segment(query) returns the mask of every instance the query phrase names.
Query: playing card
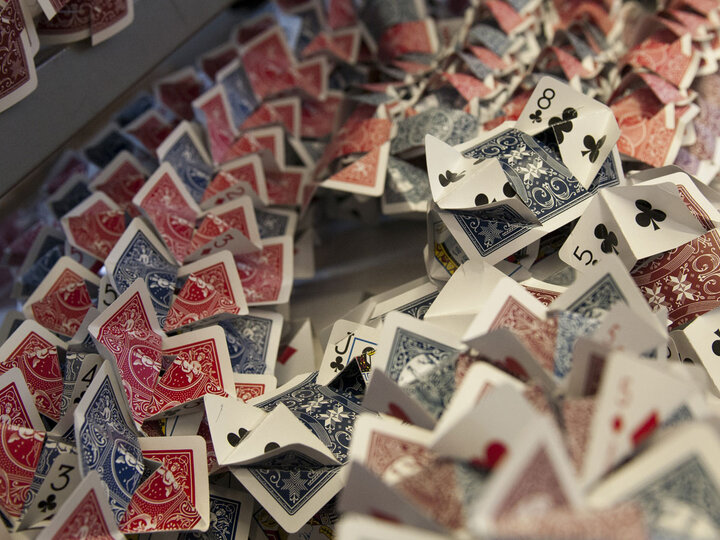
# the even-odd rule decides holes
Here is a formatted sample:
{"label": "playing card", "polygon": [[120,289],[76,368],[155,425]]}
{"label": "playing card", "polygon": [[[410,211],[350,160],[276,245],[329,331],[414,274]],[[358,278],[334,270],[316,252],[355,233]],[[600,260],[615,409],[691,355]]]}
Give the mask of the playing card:
{"label": "playing card", "polygon": [[83,174],[73,174],[70,178],[59,187],[47,200],[47,205],[55,216],[59,219],[83,201],[87,197],[91,195],[88,185],[88,178]]}
{"label": "playing card", "polygon": [[[25,8],[23,2],[16,0],[5,2],[2,11],[4,20],[2,39],[3,48],[6,52],[7,65],[12,68],[4,73],[0,83],[0,110],[4,110],[10,107],[34,91],[37,85],[37,79],[29,35],[26,29],[26,17],[24,13]],[[29,26],[33,26],[32,19]]]}
{"label": "playing card", "polygon": [[92,297],[96,296],[99,283],[97,276],[69,257],[61,257],[28,299],[23,306],[23,313],[29,319],[35,320],[46,328],[63,336],[72,337],[80,326],[87,312],[93,306]]}
{"label": "playing card", "polygon": [[143,165],[148,170],[152,170],[157,166],[157,162],[154,156],[148,153],[145,149],[138,145],[122,131],[118,125],[113,122],[111,122],[94,137],[87,145],[84,150],[85,155],[98,167],[103,168],[112,162],[113,159],[121,152],[125,150],[134,155]]}
{"label": "playing card", "polygon": [[539,504],[545,509],[561,507],[579,508],[582,503],[580,487],[575,477],[556,424],[549,418],[542,416],[532,426],[525,429],[515,446],[515,452],[509,454],[490,478],[480,497],[475,501],[469,525],[475,534],[480,534],[491,526],[492,522],[512,515],[531,514]]}
{"label": "playing card", "polygon": [[283,323],[283,316],[277,313],[253,309],[246,315],[231,317],[219,322],[224,331],[231,360],[233,372],[237,374],[274,374]]}
{"label": "playing card", "polygon": [[[665,438],[613,473],[590,493],[588,502],[591,507],[607,506],[622,501],[631,501],[639,505],[644,512],[651,534],[670,537],[690,534],[697,538],[709,538],[716,534],[719,527],[716,498],[719,474],[712,456],[718,447],[717,434],[710,425],[699,421],[680,426]],[[692,485],[694,489],[688,490],[687,485]],[[689,519],[693,525],[688,526]]]}
{"label": "playing card", "polygon": [[[526,429],[539,421],[540,415],[523,397],[516,385],[502,384],[485,389],[482,393],[461,417],[456,417],[453,425],[447,426],[441,431],[434,431],[433,436],[429,443],[429,449],[440,455],[463,459],[474,463],[486,469],[493,469],[508,460],[513,453],[521,451],[518,446]],[[513,411],[509,416],[496,416],[487,412],[496,410]]]}
{"label": "playing card", "polygon": [[94,46],[110,38],[131,24],[134,17],[134,9],[133,2],[128,0],[111,0],[113,1],[103,3],[101,9],[92,10],[90,19],[91,25],[91,41]]}
{"label": "playing card", "polygon": [[589,486],[646,440],[661,423],[694,392],[694,386],[662,370],[645,360],[641,360],[629,353],[614,351],[607,357],[599,387],[595,413],[592,419],[590,437],[582,471],[582,481],[585,486]]}
{"label": "playing card", "polygon": [[[617,302],[625,302],[635,313],[644,313],[649,315],[648,320],[652,316],[647,302],[643,297],[618,257],[608,256],[596,265],[592,265],[590,269],[580,277],[547,308],[552,311],[559,310],[573,311],[589,318],[599,318]],[[665,325],[659,325],[659,329],[663,331]]]}
{"label": "playing card", "polygon": [[134,196],[144,183],[148,175],[144,167],[130,152],[122,151],[93,179],[89,186],[92,191],[100,191],[104,193],[121,209],[135,218],[137,211],[131,204]]}
{"label": "playing card", "polygon": [[210,80],[215,80],[218,71],[239,57],[239,51],[237,46],[232,43],[226,43],[215,48],[200,56],[198,63],[200,67]]}
{"label": "playing card", "polygon": [[239,127],[251,113],[255,110],[257,103],[252,87],[245,71],[239,59],[232,61],[217,72],[216,77],[217,83],[222,85],[226,92],[234,122],[235,127]]}
{"label": "playing card", "polygon": [[255,96],[260,100],[282,91],[290,89],[298,84],[300,76],[295,66],[296,62],[287,44],[284,34],[279,26],[274,26],[241,46],[241,61]]}
{"label": "playing card", "polygon": [[192,106],[201,123],[205,126],[213,163],[218,164],[225,161],[225,157],[238,134],[235,128],[231,114],[230,106],[223,85],[216,85],[192,102]]}
{"label": "playing card", "polygon": [[110,283],[107,274],[100,279],[98,295],[98,310],[101,312],[112,304],[119,294]]}
{"label": "playing card", "polygon": [[[380,141],[376,147],[338,172],[321,182],[320,186],[374,197],[381,196],[384,190],[388,159],[389,155],[390,143]],[[368,137],[375,134],[368,133]]]}
{"label": "playing card", "polygon": [[[205,534],[206,538],[223,538],[229,540],[241,540],[247,538],[252,524],[253,499],[249,494],[238,490],[225,488],[215,485],[211,485],[209,498],[210,506],[210,526]],[[178,536],[178,540],[189,540],[196,537],[198,533],[182,533]]]}
{"label": "playing card", "polygon": [[57,422],[60,418],[60,408],[63,390],[61,373],[58,356],[58,349],[63,347],[62,341],[35,321],[25,321],[11,335],[0,348],[0,373],[5,373],[16,366],[21,370],[29,391],[32,395],[39,413]]}
{"label": "playing card", "polygon": [[417,528],[375,517],[365,516],[358,514],[349,513],[344,515],[337,524],[335,530],[339,537],[349,540],[359,540],[365,537],[369,537],[379,540],[389,540],[393,538],[410,537],[420,540],[439,540],[445,536],[437,534],[424,529]]}
{"label": "playing card", "polygon": [[209,485],[206,473],[206,443],[200,436],[175,436],[173,437],[147,437],[140,440],[143,458],[157,462],[161,465],[145,479],[133,495],[127,510],[118,524],[124,534],[144,532],[179,531],[206,531],[210,525]]}
{"label": "playing card", "polygon": [[372,327],[363,325],[340,319],[333,326],[320,366],[318,377],[318,384],[327,384],[348,365],[351,360],[361,354],[374,354],[379,334],[378,330]]}
{"label": "playing card", "polygon": [[425,372],[440,363],[450,363],[457,354],[466,348],[456,337],[433,325],[416,319],[406,314],[392,312],[387,315],[378,340],[377,352],[373,357],[373,371],[377,369],[385,372],[390,379],[398,383],[401,387],[410,383]]}
{"label": "playing card", "polygon": [[482,261],[467,261],[456,270],[438,294],[425,313],[424,319],[433,324],[460,335],[464,335],[477,313],[492,291],[502,283],[511,278],[507,277],[494,267]]}
{"label": "playing card", "polygon": [[211,161],[193,125],[187,122],[183,121],[170,133],[158,147],[156,151],[159,159],[163,162],[168,162],[175,171],[194,201],[198,203],[202,200],[203,194],[213,176]]}
{"label": "playing card", "polygon": [[171,111],[181,120],[192,120],[194,117],[191,102],[202,94],[204,87],[203,83],[193,67],[188,66],[160,79],[154,86],[154,93],[160,103],[161,103]]}
{"label": "playing card", "polygon": [[118,530],[116,520],[107,502],[105,490],[98,474],[94,471],[86,475],[82,482],[73,490],[72,497],[66,499],[49,525],[43,530],[37,538],[44,540],[49,540],[57,538],[72,538],[82,534],[90,538],[111,538],[115,540],[121,540],[125,537]]}
{"label": "playing card", "polygon": [[661,306],[668,308],[669,328],[673,329],[692,320],[698,316],[717,307],[719,298],[708,285],[712,283],[717,267],[713,264],[703,264],[702,260],[712,260],[720,244],[718,229],[714,229],[672,250],[641,262],[632,270],[632,278],[646,300],[654,310]]}
{"label": "playing card", "polygon": [[273,392],[277,387],[277,380],[275,376],[270,374],[250,374],[234,373],[233,375],[236,394],[238,399],[244,402],[254,399],[263,395],[263,394]]}
{"label": "playing card", "polygon": [[44,430],[44,426],[24,378],[22,371],[18,368],[13,368],[0,375],[0,410],[3,412],[0,415],[0,422],[13,424],[22,427],[26,427],[38,430]]}
{"label": "playing card", "polygon": [[43,525],[47,526],[50,519],[55,515],[55,511],[63,498],[72,494],[82,479],[78,467],[78,457],[77,450],[74,445],[48,439],[44,444],[30,488],[26,497],[22,513],[22,518],[18,528],[23,529]]}
{"label": "playing card", "polygon": [[181,327],[201,321],[207,323],[234,315],[246,315],[248,311],[243,285],[239,277],[232,254],[228,251],[221,251],[193,263],[182,267],[178,271],[178,279],[185,279],[184,285],[173,300],[164,327],[166,331],[175,330]]}
{"label": "playing card", "polygon": [[397,132],[391,143],[391,154],[396,155],[424,146],[426,134],[437,138],[447,144],[452,146],[460,144],[476,137],[478,133],[478,123],[476,118],[460,110],[443,108],[433,108],[401,120],[397,123]]}
{"label": "playing card", "polygon": [[284,325],[281,340],[280,352],[277,357],[274,373],[277,378],[279,385],[283,385],[298,376],[317,370],[314,338],[310,318],[297,321],[289,321]]}
{"label": "playing card", "polygon": [[204,402],[209,429],[218,465],[224,465],[232,463],[231,456],[248,434],[260,424],[267,414],[261,410],[232,397],[223,397],[211,395],[205,395]]}
{"label": "playing card", "polygon": [[[342,475],[338,466],[325,466],[315,458],[310,459],[297,452],[286,452],[274,460],[268,460],[267,469],[261,461],[248,468],[233,468],[233,472],[243,484],[285,530],[292,532],[297,530],[338,492],[342,485]],[[349,441],[343,434],[347,426],[353,425],[356,416],[366,410],[346,395],[315,383],[315,373],[307,377],[299,376],[279,389],[272,396],[254,405],[266,411],[272,411],[280,403],[289,408],[292,413],[323,442],[341,464],[347,462]],[[289,484],[272,482],[272,477],[289,478],[291,474],[298,478],[292,491],[288,489]]]}
{"label": "playing card", "polygon": [[638,260],[670,250],[703,234],[707,230],[691,212],[673,183],[663,183],[652,185],[621,186],[601,190],[581,218],[559,253],[563,260],[580,271],[587,266],[594,265],[605,256],[613,253],[619,256],[627,268],[631,268]]}
{"label": "playing card", "polygon": [[247,301],[248,306],[254,306],[274,304],[282,304],[288,301],[292,287],[293,271],[292,238],[280,237],[261,241],[262,249],[259,253],[253,253],[236,256],[235,260]]}
{"label": "playing card", "polygon": [[104,494],[116,521],[121,518],[141,480],[145,468],[137,435],[124,398],[114,376],[109,362],[104,362],[74,412],[75,436],[79,449],[79,461],[82,477],[94,471],[99,475],[104,488]]}
{"label": "playing card", "polygon": [[371,325],[375,325],[380,321],[384,320],[386,314],[392,311],[396,311],[410,315],[417,319],[423,320],[427,311],[437,297],[439,291],[437,286],[423,277],[409,282],[389,291],[385,292],[382,299],[378,298],[368,321]]}
{"label": "playing card", "polygon": [[220,166],[220,170],[210,183],[204,193],[201,206],[204,210],[226,203],[231,200],[247,195],[251,197],[255,203],[262,206],[268,204],[268,194],[265,174],[262,159],[259,154],[252,154],[230,160]]}
{"label": "playing card", "polygon": [[95,192],[63,216],[60,222],[71,245],[86,253],[100,260],[105,258],[125,230],[125,221],[124,212],[108,196],[101,192]]}
{"label": "playing card", "polygon": [[202,220],[193,234],[190,254],[186,257],[186,261],[192,261],[200,257],[225,249],[236,255],[260,250],[261,239],[252,200],[249,196],[242,196],[212,208],[203,215]]}
{"label": "playing card", "polygon": [[153,393],[160,374],[162,363],[162,343],[165,335],[159,327],[150,296],[144,281],[139,278],[89,325],[89,330],[100,354],[112,365],[123,385],[133,419],[139,424],[153,411]]}
{"label": "playing card", "polygon": [[388,160],[385,187],[381,201],[383,214],[388,215],[407,212],[423,212],[427,210],[428,202],[431,197],[429,181],[426,171],[405,161],[389,156]]}
{"label": "playing card", "polygon": [[169,135],[173,130],[175,125],[167,120],[168,119],[156,109],[149,109],[129,123],[123,128],[126,133],[144,147],[149,152],[154,154],[159,146]]}
{"label": "playing card", "polygon": [[543,77],[539,81],[516,123],[516,129],[535,136],[550,127],[558,144],[560,155],[563,163],[584,187],[588,188],[620,136],[620,130],[612,113],[607,106],[576,91],[558,80],[548,77]]}
{"label": "playing card", "polygon": [[396,418],[402,422],[426,429],[433,429],[436,423],[436,417],[414,398],[403,390],[396,382],[392,380],[382,371],[373,371],[363,400],[363,406],[369,410]]}
{"label": "playing card", "polygon": [[23,299],[29,296],[45,277],[64,252],[65,239],[63,234],[56,229],[49,227],[44,227],[39,230],[17,272],[18,278],[11,293],[11,297]]}
{"label": "playing card", "polygon": [[720,313],[717,308],[696,318],[689,324],[683,328],[673,332],[673,338],[678,347],[678,354],[682,349],[682,357],[690,356],[691,361],[699,361],[703,366],[713,382],[713,384],[717,389],[720,375],[718,368],[717,355],[715,351],[720,352],[720,339],[717,332],[720,327],[719,317]]}
{"label": "playing card", "polygon": [[63,375],[63,398],[61,410],[61,415],[71,414],[86,392],[90,384],[94,378],[103,361],[102,357],[98,354],[92,353],[84,353],[68,352],[66,356],[65,368]]}
{"label": "playing card", "polygon": [[193,410],[195,404],[206,394],[221,395],[235,395],[235,391],[232,368],[223,330],[218,326],[212,326],[166,338],[163,343],[163,355],[175,358],[159,379],[153,393],[155,416],[161,415],[165,417]]}
{"label": "playing card", "polygon": [[289,210],[273,208],[255,208],[255,215],[259,234],[261,239],[265,239],[280,236],[286,236],[293,237],[295,232],[298,217],[296,212]]}
{"label": "playing card", "polygon": [[114,298],[123,293],[138,279],[144,279],[151,297],[153,307],[157,315],[160,326],[164,326],[166,316],[170,306],[178,269],[173,257],[142,219],[135,218],[128,226],[123,234],[105,260],[105,266],[109,283],[116,293]]}
{"label": "playing card", "polygon": [[196,219],[200,213],[200,209],[192,198],[170,163],[164,162],[153,174],[133,198],[133,202],[150,221],[169,250],[178,262],[182,263],[185,257],[189,252]]}

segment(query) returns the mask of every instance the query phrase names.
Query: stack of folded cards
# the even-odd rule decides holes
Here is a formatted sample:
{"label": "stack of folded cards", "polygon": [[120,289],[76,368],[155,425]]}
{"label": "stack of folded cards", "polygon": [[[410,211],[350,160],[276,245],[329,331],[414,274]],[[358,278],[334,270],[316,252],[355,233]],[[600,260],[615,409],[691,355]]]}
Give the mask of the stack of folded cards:
{"label": "stack of folded cards", "polygon": [[[17,303],[0,325],[0,514],[12,538],[341,538],[712,539],[720,535],[720,195],[714,188],[720,168],[719,88],[720,6],[715,0],[666,1],[656,10],[633,2],[354,0],[277,1],[263,4],[235,28],[227,41],[159,80],[125,105],[79,149],[65,148],[33,203],[6,217],[1,231],[3,270],[12,275],[3,292]],[[292,285],[314,279],[314,231],[327,219],[345,216],[356,227],[366,227],[365,211],[387,221],[426,218],[425,276],[328,314],[326,328],[290,316]],[[70,1],[42,32],[61,32],[63,10],[94,4]]]}

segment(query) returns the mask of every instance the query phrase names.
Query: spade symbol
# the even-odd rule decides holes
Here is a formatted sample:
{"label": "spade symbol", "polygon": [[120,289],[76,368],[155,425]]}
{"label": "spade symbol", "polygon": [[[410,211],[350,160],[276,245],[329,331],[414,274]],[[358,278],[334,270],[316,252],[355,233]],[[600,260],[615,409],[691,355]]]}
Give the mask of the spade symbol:
{"label": "spade symbol", "polygon": [[279,448],[279,445],[278,444],[274,442],[270,442],[265,446],[264,451],[266,453],[278,448]]}
{"label": "spade symbol", "polygon": [[447,170],[445,174],[439,174],[439,181],[441,186],[445,187],[451,183],[455,182],[463,178],[466,172],[455,173],[451,171]]}
{"label": "spade symbol", "polygon": [[666,219],[666,213],[661,210],[653,208],[650,202],[640,199],[641,200],[636,200],[635,205],[640,212],[635,218],[637,224],[643,227],[648,227],[651,223],[654,230],[659,230],[660,228],[658,224]]}
{"label": "spade symbol", "polygon": [[601,137],[599,140],[595,141],[594,137],[590,135],[586,135],[583,140],[583,142],[587,150],[580,151],[583,157],[587,155],[591,163],[593,163],[597,160],[599,156],[599,152],[605,142],[606,136]]}
{"label": "spade symbol", "polygon": [[[717,356],[720,356],[720,339],[717,339],[712,344],[712,349],[713,353]],[[720,329],[719,329],[714,332],[714,334],[719,338],[720,338]]]}
{"label": "spade symbol", "polygon": [[506,182],[503,187],[503,192],[506,197],[514,197],[516,194],[516,192],[510,183],[511,182]]}
{"label": "spade symbol", "polygon": [[562,117],[554,117],[550,118],[548,125],[553,127],[558,143],[562,144],[564,140],[564,133],[569,133],[573,127],[572,122],[577,116],[577,111],[571,107],[567,107],[562,113]]}
{"label": "spade symbol", "polygon": [[618,254],[616,247],[618,244],[618,239],[614,232],[608,230],[604,224],[598,224],[594,230],[594,234],[596,238],[602,240],[601,249],[603,252],[608,254],[612,252]]}
{"label": "spade symbol", "polygon": [[230,445],[236,448],[242,440],[247,436],[248,432],[245,428],[239,428],[237,434],[231,432],[227,434],[227,439]]}

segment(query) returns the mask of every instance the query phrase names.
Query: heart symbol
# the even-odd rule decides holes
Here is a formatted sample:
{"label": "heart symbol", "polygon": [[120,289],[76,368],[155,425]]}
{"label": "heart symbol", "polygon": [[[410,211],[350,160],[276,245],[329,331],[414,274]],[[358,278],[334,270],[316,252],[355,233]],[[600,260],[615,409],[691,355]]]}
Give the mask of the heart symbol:
{"label": "heart symbol", "polygon": [[390,402],[388,406],[388,413],[389,415],[399,419],[404,422],[410,424],[412,423],[407,415],[401,407],[392,402]]}
{"label": "heart symbol", "polygon": [[635,447],[637,446],[651,435],[654,430],[658,427],[659,421],[658,411],[652,411],[648,417],[635,431],[632,435],[632,441]]}
{"label": "heart symbol", "polygon": [[500,462],[507,452],[505,444],[499,441],[493,440],[488,443],[485,448],[485,455],[481,458],[473,458],[471,461],[472,465],[484,469],[492,469]]}
{"label": "heart symbol", "polygon": [[247,436],[248,431],[244,428],[239,428],[238,433],[236,434],[232,432],[228,433],[227,438],[230,445],[236,448],[240,442]]}

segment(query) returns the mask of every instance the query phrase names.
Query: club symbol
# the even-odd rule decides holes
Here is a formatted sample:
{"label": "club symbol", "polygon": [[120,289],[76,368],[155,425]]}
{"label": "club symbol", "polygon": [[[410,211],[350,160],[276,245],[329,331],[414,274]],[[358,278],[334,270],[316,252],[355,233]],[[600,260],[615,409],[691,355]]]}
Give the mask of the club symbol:
{"label": "club symbol", "polygon": [[571,107],[567,107],[562,113],[562,117],[551,117],[547,124],[553,128],[558,144],[562,144],[564,140],[564,133],[569,133],[573,127],[572,122],[577,116],[577,111]]}
{"label": "club symbol", "polygon": [[658,224],[666,219],[666,213],[661,210],[652,208],[651,203],[645,200],[640,199],[635,201],[635,206],[640,212],[635,218],[637,224],[643,227],[647,227],[652,223],[654,230],[659,230],[660,228]]}
{"label": "club symbol", "polygon": [[587,156],[592,164],[598,159],[600,150],[606,140],[606,136],[601,137],[599,140],[595,141],[594,137],[590,135],[586,135],[583,140],[583,142],[587,150],[581,151],[582,157]]}
{"label": "club symbol", "polygon": [[242,440],[247,436],[248,430],[244,428],[239,428],[237,433],[231,432],[227,434],[227,439],[229,444],[234,447],[237,447]]}
{"label": "club symbol", "polygon": [[541,110],[537,109],[535,112],[530,114],[530,119],[531,119],[533,123],[538,123],[542,122],[542,115]]}
{"label": "club symbol", "polygon": [[445,175],[441,174],[439,175],[439,179],[441,186],[445,187],[446,186],[461,179],[465,176],[465,172],[455,173],[447,170]]}
{"label": "club symbol", "polygon": [[55,501],[56,497],[55,494],[49,494],[47,499],[40,502],[38,506],[43,513],[54,510],[58,504]]}
{"label": "club symbol", "polygon": [[344,369],[343,359],[341,356],[337,356],[334,361],[330,362],[330,367],[334,369],[334,371],[338,372]]}
{"label": "club symbol", "polygon": [[[712,349],[713,353],[717,356],[720,356],[720,339],[716,339],[712,344]],[[719,329],[714,332],[714,335],[720,338],[720,329]]]}
{"label": "club symbol", "polygon": [[604,224],[598,224],[593,231],[596,238],[602,240],[601,245],[601,249],[603,252],[608,254],[613,252],[618,255],[616,247],[618,243],[617,235],[613,232],[608,230]]}
{"label": "club symbol", "polygon": [[474,203],[475,201],[475,206],[480,206],[488,204],[489,202],[487,195],[481,193],[476,196]]}

